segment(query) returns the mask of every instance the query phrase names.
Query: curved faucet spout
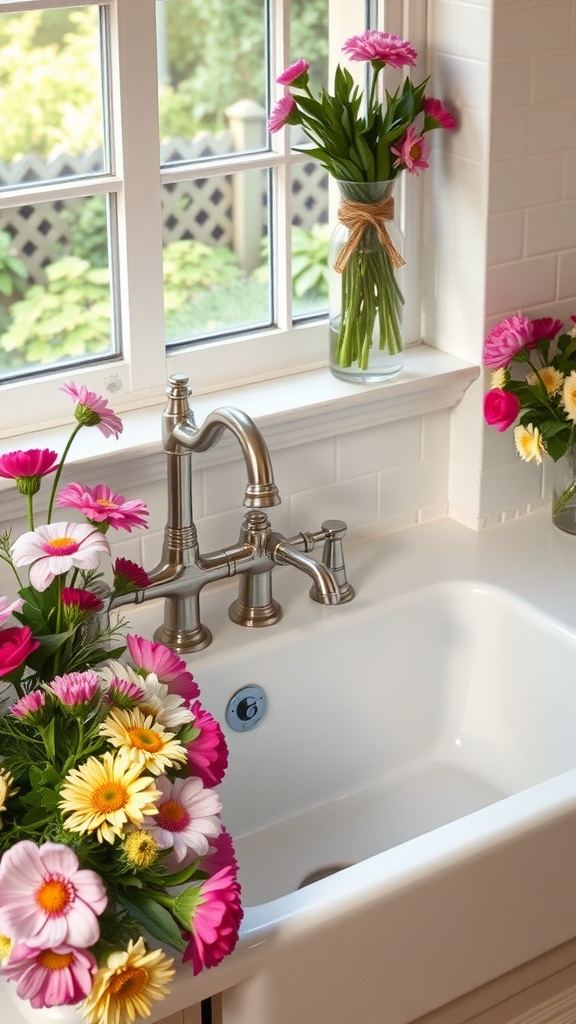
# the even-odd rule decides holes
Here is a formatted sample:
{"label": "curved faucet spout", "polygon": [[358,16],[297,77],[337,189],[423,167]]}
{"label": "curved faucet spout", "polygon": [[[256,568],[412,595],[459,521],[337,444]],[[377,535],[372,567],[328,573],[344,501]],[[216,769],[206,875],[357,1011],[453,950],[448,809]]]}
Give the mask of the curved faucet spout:
{"label": "curved faucet spout", "polygon": [[317,596],[318,603],[329,605],[339,604],[339,589],[333,574],[325,565],[292,546],[288,541],[281,539],[273,548],[271,555],[274,562],[281,565],[290,565],[298,568],[305,572],[313,579]]}
{"label": "curved faucet spout", "polygon": [[210,412],[203,424],[198,429],[193,422],[187,421],[176,425],[172,432],[173,438],[189,451],[204,452],[216,445],[224,431],[228,430],[237,438],[243,453],[248,480],[243,505],[253,508],[269,507],[280,503],[280,496],[274,481],[271,462],[267,446],[260,431],[252,419],[240,410],[232,407],[221,407]]}

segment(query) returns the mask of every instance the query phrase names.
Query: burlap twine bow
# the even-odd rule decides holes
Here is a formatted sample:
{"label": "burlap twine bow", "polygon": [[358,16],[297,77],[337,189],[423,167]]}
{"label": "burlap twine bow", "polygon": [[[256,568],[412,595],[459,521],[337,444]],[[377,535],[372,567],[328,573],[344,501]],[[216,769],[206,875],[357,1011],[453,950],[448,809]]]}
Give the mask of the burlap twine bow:
{"label": "burlap twine bow", "polygon": [[338,255],[333,265],[335,271],[340,273],[344,271],[353,253],[359,246],[366,228],[371,226],[376,230],[379,241],[387,253],[394,268],[398,269],[406,263],[392,242],[388,233],[385,222],[394,220],[394,196],[387,196],[373,203],[363,203],[341,198],[338,213],[338,217],[341,223],[349,229],[349,235]]}

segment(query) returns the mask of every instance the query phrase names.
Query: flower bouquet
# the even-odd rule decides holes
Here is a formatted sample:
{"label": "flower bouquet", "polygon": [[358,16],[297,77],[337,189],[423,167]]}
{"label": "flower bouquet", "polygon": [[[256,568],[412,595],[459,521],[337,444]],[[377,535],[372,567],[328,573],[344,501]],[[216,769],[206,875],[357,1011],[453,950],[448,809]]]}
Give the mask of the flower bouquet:
{"label": "flower bouquet", "polygon": [[566,333],[559,334],[563,327],[562,320],[550,318],[531,319],[518,315],[504,318],[490,333],[484,343],[483,364],[492,369],[491,386],[484,396],[484,414],[486,422],[503,432],[518,420],[513,432],[516,451],[523,460],[541,463],[546,454],[557,464],[566,458],[568,465],[568,474],[563,486],[553,491],[553,518],[559,518],[576,494],[576,326]]}
{"label": "flower bouquet", "polygon": [[[236,943],[242,913],[233,844],[220,819],[221,803],[215,790],[227,767],[227,749],[220,726],[200,704],[198,687],[184,661],[163,645],[124,632],[125,623],[110,612],[115,596],[136,591],[149,583],[143,568],[123,558],[115,559],[110,584],[99,569],[100,557],[111,553],[106,531],[145,526],[148,510],[141,501],[127,501],[103,485],[92,488],[76,483],[57,490],[69,446],[80,429],[95,426],[106,436],[119,435],[123,426],[103,398],[70,383],[62,389],[74,399],[76,424],[61,459],[47,448],[16,451],[0,456],[0,476],[12,478],[27,501],[30,530],[12,541],[10,530],[0,536],[0,557],[13,569],[19,596],[0,597],[0,895],[0,973],[34,1009],[77,1004],[88,1024],[125,1024],[150,1014],[152,1002],[167,995],[175,961],[160,946],[173,949],[195,974],[220,962]],[[33,499],[45,478],[54,473],[47,524],[34,527]],[[50,521],[53,505],[82,512],[84,523]],[[28,567],[28,584],[19,576]]]}
{"label": "flower bouquet", "polygon": [[338,217],[343,230],[334,234],[333,268],[341,278],[341,295],[335,309],[331,309],[331,334],[334,338],[332,369],[354,367],[360,372],[368,371],[373,344],[392,357],[403,351],[401,324],[403,297],[395,273],[405,263],[388,231],[394,220],[393,182],[404,169],[413,175],[428,167],[427,133],[434,128],[455,129],[456,121],[439,100],[425,95],[428,78],[415,87],[409,78],[382,102],[379,93],[379,77],[386,65],[398,69],[415,65],[417,53],[410,43],[393,34],[371,30],[347,40],[342,48],[352,61],[370,64],[370,91],[365,99],[348,70],[337,65],[332,96],[323,89],[316,99],[309,86],[309,63],[301,58],[278,77],[277,82],[289,90],[275,104],[269,119],[269,130],[274,133],[286,125],[298,126],[314,145],[296,150],[315,158],[338,181],[341,195]]}

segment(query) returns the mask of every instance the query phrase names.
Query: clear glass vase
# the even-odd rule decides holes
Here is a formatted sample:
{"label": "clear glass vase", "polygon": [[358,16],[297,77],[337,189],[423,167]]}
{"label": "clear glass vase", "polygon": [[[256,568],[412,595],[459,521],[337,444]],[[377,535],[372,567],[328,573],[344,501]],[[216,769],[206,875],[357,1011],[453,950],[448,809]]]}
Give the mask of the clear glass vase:
{"label": "clear glass vase", "polygon": [[568,447],[565,455],[552,464],[552,519],[555,526],[568,533],[576,535],[576,442]]}
{"label": "clear glass vase", "polygon": [[336,377],[350,382],[371,383],[392,379],[401,372],[404,362],[402,327],[404,300],[399,282],[399,273],[403,264],[401,235],[394,218],[393,181],[375,182],[357,182],[337,181],[340,193],[339,220],[332,233],[330,244],[330,369]]}

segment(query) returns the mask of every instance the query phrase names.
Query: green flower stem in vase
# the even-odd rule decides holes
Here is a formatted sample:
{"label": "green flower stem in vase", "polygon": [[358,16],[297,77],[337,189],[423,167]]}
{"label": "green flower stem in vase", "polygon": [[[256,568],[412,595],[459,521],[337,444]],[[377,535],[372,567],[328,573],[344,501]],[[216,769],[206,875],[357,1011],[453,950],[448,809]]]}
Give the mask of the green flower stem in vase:
{"label": "green flower stem in vase", "polygon": [[552,478],[552,515],[553,523],[560,529],[571,534],[576,534],[576,441],[567,446],[566,454],[553,463]]}
{"label": "green flower stem in vase", "polygon": [[339,219],[332,235],[330,251],[330,368],[335,377],[354,382],[375,382],[390,379],[398,375],[403,367],[402,315],[404,300],[398,281],[398,273],[404,262],[401,255],[401,237],[394,220],[393,181],[373,182],[337,181],[341,198],[338,215]]}

